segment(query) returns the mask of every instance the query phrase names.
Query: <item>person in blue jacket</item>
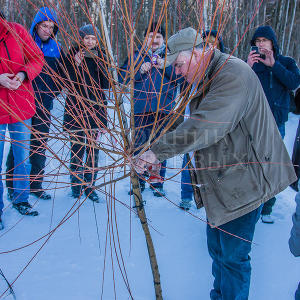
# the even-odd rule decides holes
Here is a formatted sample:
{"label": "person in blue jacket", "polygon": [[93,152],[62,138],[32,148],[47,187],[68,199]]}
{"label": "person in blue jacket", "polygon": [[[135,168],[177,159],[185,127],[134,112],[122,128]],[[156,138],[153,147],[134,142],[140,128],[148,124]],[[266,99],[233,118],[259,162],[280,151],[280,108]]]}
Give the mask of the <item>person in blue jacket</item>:
{"label": "person in blue jacket", "polygon": [[[248,65],[252,68],[257,75],[261,83],[281,135],[283,139],[285,135],[285,123],[288,119],[290,100],[289,91],[296,89],[300,83],[300,75],[299,70],[294,59],[280,54],[276,36],[273,30],[270,26],[259,26],[256,30],[251,40],[251,46],[257,46],[259,51],[257,54],[255,50],[250,51],[247,61]],[[274,197],[264,204],[262,211],[262,221],[265,223],[275,223],[271,215],[273,205],[275,204],[276,198]]]}
{"label": "person in blue jacket", "polygon": [[[183,157],[181,176],[181,200],[179,204],[180,208],[187,211],[190,209],[193,198],[194,191],[191,184],[191,180],[189,166],[189,162],[190,158],[186,153]],[[205,44],[207,48],[215,48],[219,49],[223,54],[225,51],[225,47],[221,35],[215,30],[207,30],[202,33],[202,37]],[[185,116],[187,115],[185,112]],[[184,90],[184,83],[183,88]]]}
{"label": "person in blue jacket", "polygon": [[[51,195],[45,192],[42,187],[43,177],[46,160],[46,145],[48,138],[49,131],[51,123],[51,116],[50,112],[53,107],[53,99],[61,92],[61,87],[58,83],[59,62],[62,54],[60,44],[56,41],[56,37],[59,30],[59,26],[57,16],[55,11],[47,7],[41,7],[35,16],[30,29],[30,33],[36,43],[42,51],[46,62],[41,73],[33,82],[33,87],[35,92],[36,108],[36,112],[32,119],[32,128],[30,148],[30,154],[31,172],[30,193],[43,200],[51,199]],[[13,154],[11,148],[7,160],[7,179],[6,184],[8,188],[8,197],[11,198],[13,191],[13,180],[12,176],[13,166]]]}
{"label": "person in blue jacket", "polygon": [[[152,141],[156,138],[167,125],[170,117],[170,113],[175,105],[175,101],[177,90],[177,86],[180,80],[175,74],[174,68],[170,66],[164,69],[164,59],[166,48],[164,43],[165,33],[165,29],[154,21],[150,26],[149,34],[147,34],[148,27],[144,31],[145,43],[145,47],[137,50],[134,55],[135,62],[135,66],[141,65],[134,78],[134,122],[136,133],[134,139],[134,146],[137,154],[148,141],[152,132]],[[130,65],[127,60],[122,67],[120,82],[129,82],[129,77]],[[160,197],[164,196],[163,183],[159,182],[150,184],[155,196]],[[166,161],[163,161],[160,173],[160,177],[165,179],[166,169]],[[140,179],[141,192],[145,190],[145,181]],[[154,121],[157,116],[157,122]]]}

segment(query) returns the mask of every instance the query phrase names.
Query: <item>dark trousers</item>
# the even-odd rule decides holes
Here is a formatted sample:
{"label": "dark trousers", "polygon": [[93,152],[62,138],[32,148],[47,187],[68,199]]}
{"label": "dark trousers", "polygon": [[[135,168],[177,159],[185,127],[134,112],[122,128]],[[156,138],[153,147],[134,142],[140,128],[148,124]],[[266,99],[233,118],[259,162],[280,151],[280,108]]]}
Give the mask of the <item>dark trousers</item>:
{"label": "dark trousers", "polygon": [[[272,213],[272,209],[276,201],[276,199],[275,197],[271,198],[271,199],[264,203],[261,215],[270,215]],[[285,123],[279,123],[281,124],[277,124],[278,129],[283,139],[285,135]]]}
{"label": "dark trousers", "polygon": [[[32,127],[30,146],[30,157],[29,159],[31,164],[30,181],[30,190],[33,191],[41,190],[42,186],[44,171],[46,160],[45,154],[51,122],[51,116],[49,111],[45,109],[46,110],[37,109],[36,114],[33,116],[31,121]],[[6,164],[6,186],[11,193],[13,189],[13,177],[14,159],[12,150],[11,146],[7,159]]]}
{"label": "dark trousers", "polygon": [[81,178],[91,186],[94,186],[97,174],[98,163],[99,157],[99,150],[95,146],[95,141],[97,136],[97,132],[93,131],[87,135],[84,131],[77,131],[70,134],[71,148],[70,171],[71,169],[70,179],[71,177],[71,183],[81,183]]}
{"label": "dark trousers", "polygon": [[299,283],[298,288],[295,293],[295,300],[300,300],[300,281]]}
{"label": "dark trousers", "polygon": [[[136,114],[134,118],[135,124],[135,142],[134,146],[137,148],[145,144],[149,141],[150,135],[153,129],[155,120],[155,113],[146,113],[144,114]],[[152,141],[156,139],[160,135],[161,131],[165,128],[168,123],[166,120],[167,114],[158,113],[158,118],[154,130],[154,134],[152,138]],[[166,161],[164,161],[161,166],[160,175],[164,180],[166,171]],[[161,187],[164,185],[161,183],[151,184],[155,187]],[[145,181],[140,178],[139,180],[141,185],[145,185]],[[137,150],[134,155],[137,155],[141,150]],[[160,130],[158,128],[161,126]]]}
{"label": "dark trousers", "polygon": [[[249,254],[251,250],[251,243],[247,241],[252,241],[256,224],[260,216],[261,210],[261,205],[259,208],[241,217],[220,226],[219,228],[231,234],[229,234],[224,232],[216,228],[212,228],[207,224],[207,242],[209,254],[213,260],[212,267],[212,273],[215,279],[210,295],[212,300],[248,300],[251,271],[250,258]],[[235,237],[237,236],[247,240],[245,241]]]}

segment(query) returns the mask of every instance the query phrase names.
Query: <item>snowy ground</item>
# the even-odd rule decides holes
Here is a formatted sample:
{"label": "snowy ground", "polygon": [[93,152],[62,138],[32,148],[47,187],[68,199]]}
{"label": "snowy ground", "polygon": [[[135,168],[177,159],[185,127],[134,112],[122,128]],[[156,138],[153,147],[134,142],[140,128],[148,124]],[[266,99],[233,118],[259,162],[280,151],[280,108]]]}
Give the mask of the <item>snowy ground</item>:
{"label": "snowy ground", "polygon": [[[5,230],[0,233],[0,266],[7,279],[11,282],[17,279],[13,286],[17,300],[89,300],[102,299],[106,300],[117,299],[123,300],[130,299],[123,276],[128,280],[134,300],[150,300],[155,299],[150,268],[144,236],[138,218],[119,202],[113,203],[102,194],[102,203],[94,205],[89,201],[84,202],[79,211],[60,226],[49,239],[47,234],[59,224],[72,208],[75,200],[70,197],[68,188],[51,190],[54,200],[37,202],[36,206],[41,215],[37,217],[21,217],[10,207],[10,203],[6,201],[4,214]],[[151,232],[156,250],[161,277],[164,300],[187,300],[209,299],[209,293],[213,280],[211,273],[211,260],[207,252],[205,228],[205,211],[193,208],[190,214],[183,212],[169,201],[179,204],[180,196],[180,176],[165,184],[168,200],[154,198],[148,188],[142,195],[146,201],[146,212],[152,228]],[[251,256],[253,269],[249,300],[292,300],[295,289],[300,279],[300,260],[293,257],[288,250],[288,241],[291,225],[291,216],[295,208],[294,199],[296,193],[289,188],[279,195],[274,211],[276,221],[274,225],[268,225],[258,222]],[[285,142],[291,153],[299,117],[290,113]],[[131,205],[130,198],[127,194],[129,187],[129,179],[117,183],[116,198],[127,205]],[[47,172],[55,171],[59,163],[53,160],[47,167]],[[55,142],[51,147],[64,156],[60,142]],[[180,158],[176,161],[170,161],[168,166],[180,167]],[[1,278],[0,283],[0,296],[7,286]],[[63,176],[60,181],[68,182],[68,176]],[[167,174],[169,178],[175,171],[169,170]],[[35,202],[35,198],[30,198],[31,203]],[[4,299],[14,299],[11,295]],[[58,187],[64,184],[59,182]],[[55,188],[53,183],[50,188]],[[45,235],[47,236],[36,242]]]}

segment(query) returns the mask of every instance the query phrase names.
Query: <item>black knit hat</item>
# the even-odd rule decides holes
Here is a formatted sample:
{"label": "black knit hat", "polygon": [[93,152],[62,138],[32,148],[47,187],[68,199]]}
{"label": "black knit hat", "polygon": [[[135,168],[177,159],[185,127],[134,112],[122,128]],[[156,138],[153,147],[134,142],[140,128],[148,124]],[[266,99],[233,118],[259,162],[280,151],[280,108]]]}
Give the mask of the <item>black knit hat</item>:
{"label": "black knit hat", "polygon": [[164,39],[165,37],[165,30],[161,24],[159,27],[157,22],[153,22],[150,26],[146,27],[144,33],[144,37],[145,37],[147,33],[148,27],[150,27],[149,33],[150,32],[155,32],[157,28],[157,33],[160,33],[163,37]]}

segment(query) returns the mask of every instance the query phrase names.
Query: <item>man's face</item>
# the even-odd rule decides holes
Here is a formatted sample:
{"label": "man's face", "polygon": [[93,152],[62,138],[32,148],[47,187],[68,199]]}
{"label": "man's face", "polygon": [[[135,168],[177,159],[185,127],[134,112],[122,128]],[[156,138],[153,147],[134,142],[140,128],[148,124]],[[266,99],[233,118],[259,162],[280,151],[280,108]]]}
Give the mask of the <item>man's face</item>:
{"label": "man's face", "polygon": [[85,37],[83,39],[83,43],[86,48],[90,50],[96,47],[97,43],[97,41],[96,36],[92,35],[85,35]]}
{"label": "man's face", "polygon": [[269,50],[273,50],[273,46],[272,41],[263,37],[259,37],[255,39],[255,44],[260,50],[260,48]]}
{"label": "man's face", "polygon": [[[159,33],[154,34],[153,32],[150,32],[148,36],[147,38],[146,36],[147,42],[146,41],[148,49],[149,48],[151,44],[151,49],[154,51],[155,51],[160,48],[163,44],[164,40],[163,36]],[[154,41],[151,43],[152,39]]]}
{"label": "man's face", "polygon": [[40,38],[42,41],[46,41],[50,38],[53,33],[54,27],[54,22],[50,21],[43,21],[37,25],[37,33]]}
{"label": "man's face", "polygon": [[208,59],[205,51],[203,54],[203,50],[195,50],[192,56],[192,53],[186,52],[181,52],[178,56],[175,62],[174,61],[175,73],[177,75],[182,75],[185,79],[187,82],[192,83],[196,81],[200,81],[205,71],[206,64]]}

